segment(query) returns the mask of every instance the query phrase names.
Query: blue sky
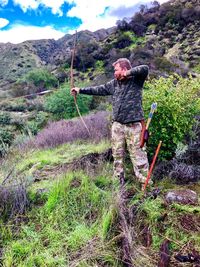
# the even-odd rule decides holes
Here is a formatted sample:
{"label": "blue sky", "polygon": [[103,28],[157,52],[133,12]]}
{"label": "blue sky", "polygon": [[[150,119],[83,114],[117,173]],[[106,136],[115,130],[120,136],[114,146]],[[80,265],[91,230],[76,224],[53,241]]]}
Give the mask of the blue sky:
{"label": "blue sky", "polygon": [[[141,5],[141,0],[72,0],[0,0],[0,42],[4,42],[18,43],[27,40],[52,38],[55,39],[61,38],[65,33],[72,33],[76,30],[85,30],[85,29],[93,31],[103,28],[108,28],[114,26],[117,20],[126,17],[130,17],[134,13],[136,5]],[[150,2],[147,0],[143,0],[142,2]],[[167,0],[160,0],[161,3]]]}

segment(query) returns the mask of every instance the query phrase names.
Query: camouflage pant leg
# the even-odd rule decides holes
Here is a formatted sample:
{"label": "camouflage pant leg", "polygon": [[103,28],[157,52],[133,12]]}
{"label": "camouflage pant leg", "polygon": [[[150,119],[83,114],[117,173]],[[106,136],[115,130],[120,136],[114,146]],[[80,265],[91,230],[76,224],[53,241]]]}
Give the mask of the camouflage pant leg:
{"label": "camouflage pant leg", "polygon": [[126,125],[125,130],[125,135],[127,146],[134,169],[135,175],[140,182],[144,183],[146,179],[149,167],[149,165],[146,150],[145,152],[145,147],[141,148],[140,147],[140,138],[142,127],[141,122],[137,122],[129,125]]}
{"label": "camouflage pant leg", "polygon": [[111,131],[112,136],[111,141],[112,139],[112,152],[114,160],[113,168],[114,172],[114,176],[120,178],[121,175],[124,175],[124,169],[123,164],[125,149],[125,140],[124,129],[124,125],[121,124],[117,122],[113,122],[112,127],[112,133]]}

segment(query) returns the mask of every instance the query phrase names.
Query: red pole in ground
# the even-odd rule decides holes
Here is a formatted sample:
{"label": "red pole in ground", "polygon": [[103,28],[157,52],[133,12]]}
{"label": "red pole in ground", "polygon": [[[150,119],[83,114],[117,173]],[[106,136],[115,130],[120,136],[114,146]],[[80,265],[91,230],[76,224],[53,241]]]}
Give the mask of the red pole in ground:
{"label": "red pole in ground", "polygon": [[155,164],[159,151],[162,143],[162,141],[160,141],[157,147],[155,155],[154,154],[153,160],[150,167],[146,180],[143,188],[143,190],[144,192],[146,188],[150,179],[150,177],[152,173],[153,168]]}

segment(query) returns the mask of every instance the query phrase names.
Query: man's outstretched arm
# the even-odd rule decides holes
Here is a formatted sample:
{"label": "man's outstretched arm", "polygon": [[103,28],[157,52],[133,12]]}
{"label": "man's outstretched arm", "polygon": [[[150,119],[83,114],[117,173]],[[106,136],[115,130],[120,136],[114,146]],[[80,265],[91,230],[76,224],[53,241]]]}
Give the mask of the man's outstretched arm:
{"label": "man's outstretched arm", "polygon": [[114,91],[114,80],[111,81],[103,85],[88,87],[83,88],[75,87],[71,89],[71,93],[72,95],[81,93],[82,94],[95,95],[104,96],[108,95],[112,95]]}

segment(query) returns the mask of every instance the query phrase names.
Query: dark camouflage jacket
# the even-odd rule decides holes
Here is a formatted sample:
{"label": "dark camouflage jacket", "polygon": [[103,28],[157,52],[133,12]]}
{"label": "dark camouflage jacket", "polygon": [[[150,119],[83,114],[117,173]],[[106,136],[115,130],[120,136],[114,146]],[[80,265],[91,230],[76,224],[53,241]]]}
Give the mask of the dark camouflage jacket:
{"label": "dark camouflage jacket", "polygon": [[131,69],[127,73],[127,79],[121,81],[114,79],[103,85],[96,86],[83,88],[80,89],[80,94],[99,95],[103,96],[108,95],[112,95],[113,111],[113,120],[122,123],[127,123],[139,121],[145,118],[144,117],[142,106],[142,90],[144,82],[148,75],[148,66],[144,65],[140,65]]}

